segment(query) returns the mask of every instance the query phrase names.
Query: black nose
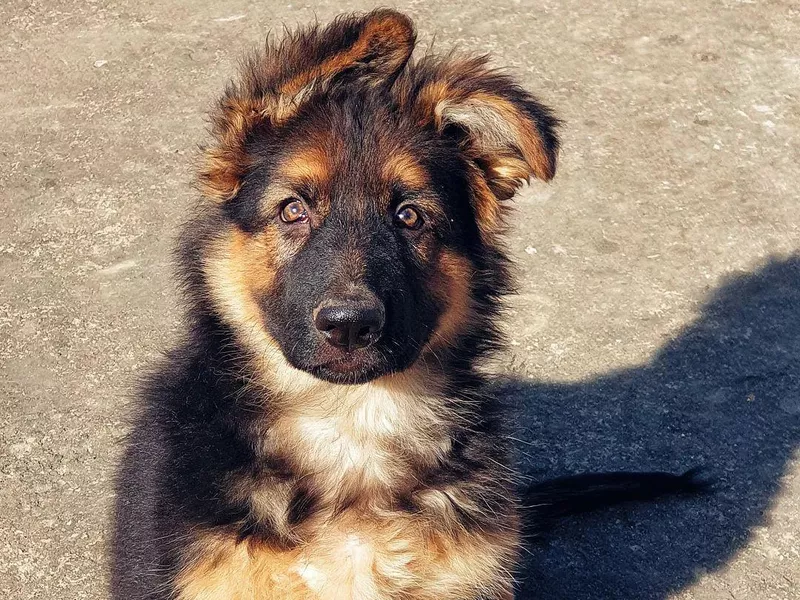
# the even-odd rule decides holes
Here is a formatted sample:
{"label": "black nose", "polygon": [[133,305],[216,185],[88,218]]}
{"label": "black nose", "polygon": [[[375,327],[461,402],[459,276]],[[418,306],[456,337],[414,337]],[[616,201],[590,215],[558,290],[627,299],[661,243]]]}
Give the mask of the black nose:
{"label": "black nose", "polygon": [[351,350],[367,347],[379,338],[384,325],[385,314],[383,306],[377,298],[331,298],[323,301],[315,311],[314,320],[315,326],[328,340],[333,345]]}

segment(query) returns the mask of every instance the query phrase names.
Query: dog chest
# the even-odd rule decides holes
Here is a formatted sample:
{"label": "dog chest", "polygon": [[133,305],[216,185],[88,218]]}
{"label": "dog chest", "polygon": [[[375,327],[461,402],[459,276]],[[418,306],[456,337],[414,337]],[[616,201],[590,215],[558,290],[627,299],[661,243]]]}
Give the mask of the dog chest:
{"label": "dog chest", "polygon": [[262,544],[237,540],[236,535],[211,532],[197,537],[189,554],[190,558],[176,580],[176,600],[389,600],[413,597],[418,600],[473,600],[478,591],[492,589],[510,557],[504,548],[485,539],[468,538],[448,540],[434,537],[411,517],[399,514],[377,521],[373,515],[349,514],[322,527],[315,537],[296,549],[282,551]]}
{"label": "dog chest", "polygon": [[414,470],[432,465],[450,450],[449,432],[433,409],[429,399],[395,391],[391,392],[374,386],[354,386],[350,388],[331,390],[329,398],[318,394],[315,407],[291,413],[278,419],[268,432],[264,451],[276,454],[286,459],[302,477],[314,479],[314,488],[324,499],[333,500],[342,494],[359,496],[399,491],[406,481],[412,481]]}

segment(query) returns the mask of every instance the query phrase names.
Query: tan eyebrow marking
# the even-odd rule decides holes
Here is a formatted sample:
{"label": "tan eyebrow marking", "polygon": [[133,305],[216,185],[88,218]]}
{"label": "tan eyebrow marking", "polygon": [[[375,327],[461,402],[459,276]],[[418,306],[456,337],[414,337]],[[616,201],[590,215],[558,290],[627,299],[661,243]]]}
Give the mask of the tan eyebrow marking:
{"label": "tan eyebrow marking", "polygon": [[384,179],[389,182],[399,182],[409,189],[418,190],[426,188],[429,184],[429,179],[428,174],[415,158],[408,151],[404,150],[391,155],[384,165],[383,174]]}
{"label": "tan eyebrow marking", "polygon": [[278,168],[278,172],[281,177],[290,180],[310,180],[319,185],[328,180],[330,176],[330,167],[328,158],[324,149],[316,145],[303,148],[291,154],[282,161]]}
{"label": "tan eyebrow marking", "polygon": [[319,219],[324,219],[331,210],[327,193],[332,175],[331,157],[321,144],[309,144],[290,153],[281,160],[276,168],[273,182],[264,192],[262,212],[272,214],[277,211],[279,205],[288,198],[295,197],[310,202],[314,212]]}

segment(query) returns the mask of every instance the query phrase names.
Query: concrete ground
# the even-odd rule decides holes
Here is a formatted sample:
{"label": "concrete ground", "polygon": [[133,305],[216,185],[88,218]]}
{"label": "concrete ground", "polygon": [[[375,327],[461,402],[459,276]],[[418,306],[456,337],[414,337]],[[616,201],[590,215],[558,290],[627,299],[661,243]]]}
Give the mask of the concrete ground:
{"label": "concrete ground", "polygon": [[[536,0],[409,1],[397,4],[416,19],[424,44],[493,53],[565,119],[561,172],[551,185],[535,184],[520,194],[510,244],[519,266],[520,291],[507,318],[512,346],[497,368],[508,376],[503,391],[519,408],[520,462],[534,479],[584,470],[677,469],[704,463],[718,479],[718,492],[710,498],[619,509],[570,521],[533,543],[519,598],[570,599],[787,599],[800,597],[800,231],[800,7],[793,0]],[[238,55],[281,24],[328,19],[342,10],[370,8],[369,2],[320,2],[129,0],[4,0],[0,6],[0,200],[0,595],[8,599],[104,599],[114,475],[135,373],[169,343],[177,326],[176,294],[170,278],[169,253],[176,227],[196,199],[191,183],[196,146],[205,136],[204,112],[231,73]]]}

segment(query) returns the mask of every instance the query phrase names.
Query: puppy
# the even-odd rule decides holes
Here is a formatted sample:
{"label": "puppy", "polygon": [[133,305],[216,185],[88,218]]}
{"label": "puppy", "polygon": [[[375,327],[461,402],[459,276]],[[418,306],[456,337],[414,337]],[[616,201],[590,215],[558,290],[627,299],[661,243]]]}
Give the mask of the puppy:
{"label": "puppy", "polygon": [[[206,148],[198,177],[205,201],[183,230],[178,254],[187,307],[186,336],[142,384],[140,410],[120,476],[113,588],[116,599],[198,600],[509,600],[521,544],[522,515],[499,408],[477,366],[501,343],[497,322],[502,297],[510,291],[509,260],[502,244],[504,204],[529,177],[550,181],[556,169],[558,119],[506,75],[488,68],[484,58],[432,57],[411,60],[416,35],[410,19],[388,9],[297,31],[246,60],[239,79],[229,86],[213,113],[213,142]],[[577,496],[593,505],[689,488],[692,478],[650,474],[650,479],[592,479],[582,488],[580,479],[539,488],[531,493],[541,516],[584,509]],[[569,501],[558,508],[559,489]]]}

